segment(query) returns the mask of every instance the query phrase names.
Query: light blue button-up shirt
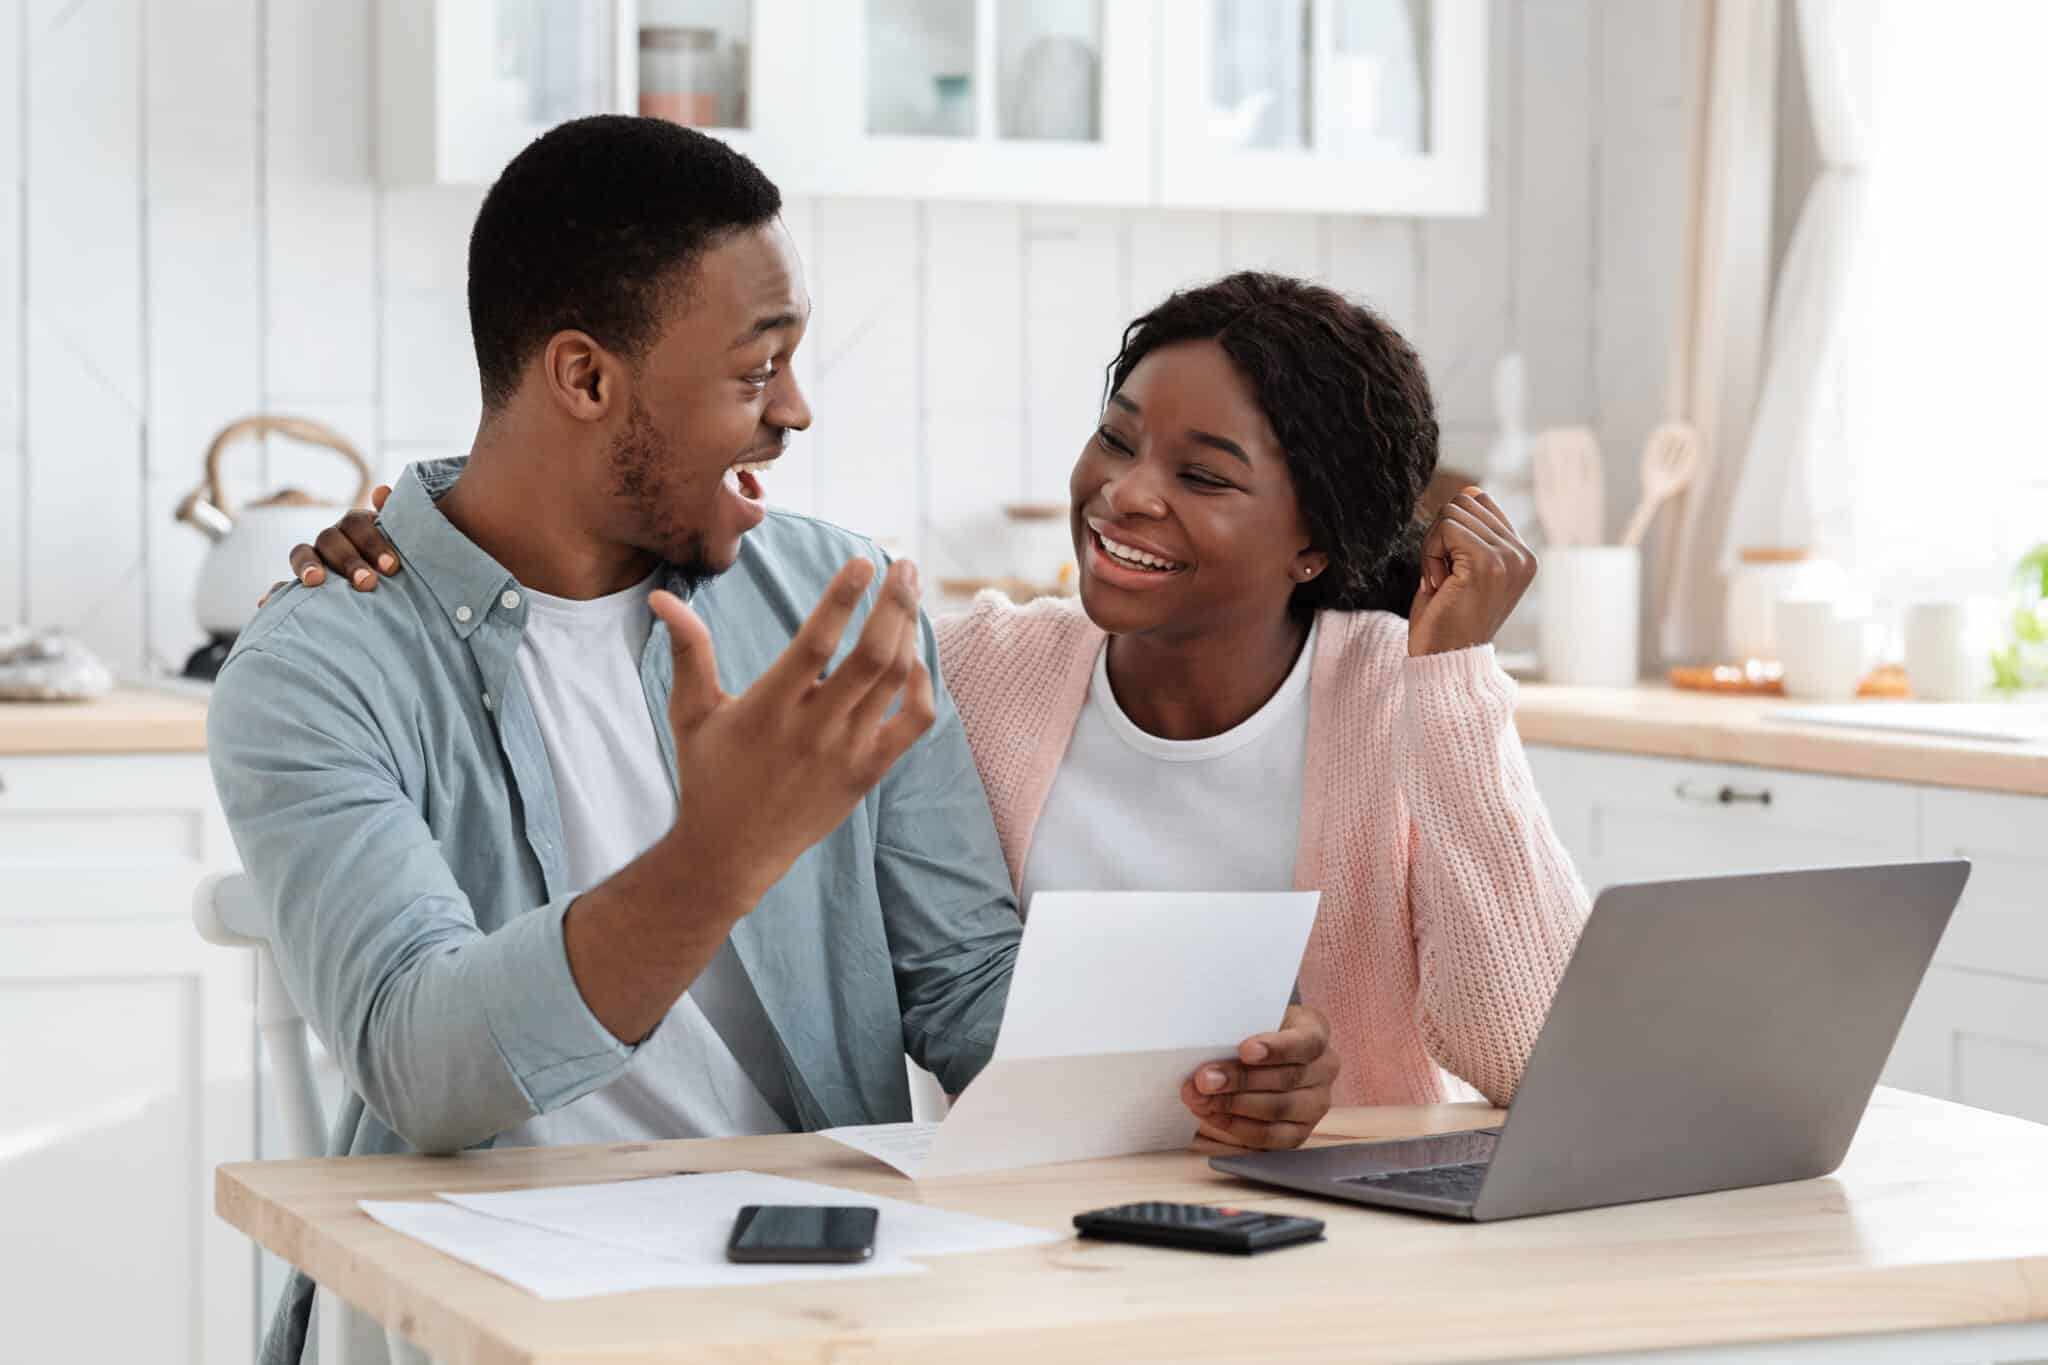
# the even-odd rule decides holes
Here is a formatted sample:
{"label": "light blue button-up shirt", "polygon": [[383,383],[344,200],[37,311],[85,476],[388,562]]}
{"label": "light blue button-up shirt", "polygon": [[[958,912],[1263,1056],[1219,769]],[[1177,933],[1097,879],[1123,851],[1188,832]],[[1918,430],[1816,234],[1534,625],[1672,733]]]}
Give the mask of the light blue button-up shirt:
{"label": "light blue button-up shirt", "polygon": [[[405,566],[373,593],[291,586],[275,594],[240,638],[216,683],[207,721],[212,768],[235,844],[272,916],[272,948],[296,1001],[341,1068],[348,1090],[330,1142],[334,1154],[471,1148],[617,1078],[636,1056],[596,1020],[571,978],[561,930],[570,902],[557,801],[541,737],[514,664],[527,608],[513,576],[447,521],[433,500],[461,470],[450,461],[407,471],[379,519]],[[940,678],[930,623],[923,644],[937,693],[937,723],[829,837],[806,852],[730,937],[774,1031],[797,1118],[807,1128],[908,1119],[905,1050],[957,1093],[991,1055],[1021,932],[1008,876],[965,735]],[[713,637],[722,686],[742,692],[785,647],[837,569],[854,554],[884,559],[871,543],[813,519],[773,511],[744,540],[736,567],[699,587],[690,600]],[[641,660],[645,698],[672,775],[675,757],[666,712],[673,663],[665,629],[656,626]],[[305,1324],[301,1281],[265,1356],[296,1361]],[[873,601],[872,589],[846,636],[850,644]]]}

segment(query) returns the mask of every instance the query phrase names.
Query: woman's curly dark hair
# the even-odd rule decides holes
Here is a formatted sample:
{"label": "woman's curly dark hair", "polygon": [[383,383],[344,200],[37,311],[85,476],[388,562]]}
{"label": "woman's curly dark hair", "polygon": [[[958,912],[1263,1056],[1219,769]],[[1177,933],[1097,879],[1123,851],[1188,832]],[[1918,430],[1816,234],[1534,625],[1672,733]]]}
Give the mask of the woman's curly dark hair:
{"label": "woman's curly dark hair", "polygon": [[1283,450],[1314,547],[1329,555],[1328,569],[1296,589],[1292,604],[1298,611],[1383,609],[1405,616],[1419,584],[1421,528],[1416,521],[1418,503],[1437,463],[1439,428],[1423,365],[1408,342],[1378,314],[1326,287],[1271,273],[1246,271],[1174,295],[1127,326],[1119,353],[1109,368],[1107,393],[1115,393],[1144,358],[1158,347],[1195,339],[1214,339],[1248,379]]}

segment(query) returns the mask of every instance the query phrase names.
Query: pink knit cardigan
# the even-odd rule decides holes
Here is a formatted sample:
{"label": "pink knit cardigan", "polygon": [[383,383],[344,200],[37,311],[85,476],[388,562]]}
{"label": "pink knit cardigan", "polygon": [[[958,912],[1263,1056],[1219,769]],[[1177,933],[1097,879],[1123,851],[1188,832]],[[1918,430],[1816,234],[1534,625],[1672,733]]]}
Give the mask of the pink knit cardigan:
{"label": "pink knit cardigan", "polygon": [[[1512,722],[1514,684],[1497,666],[1490,646],[1409,659],[1406,621],[1388,613],[1322,614],[1310,681],[1310,715],[1295,886],[1323,893],[1300,977],[1302,999],[1328,1016],[1342,1068],[1334,1096],[1339,1105],[1432,1103],[1443,1099],[1439,1063],[1501,1105],[1511,1098],[1587,911],[1585,893],[1547,819]],[[1075,602],[1044,600],[1022,608],[986,592],[969,613],[936,624],[943,674],[963,718],[1014,884],[1020,884],[1037,822],[1086,699],[1102,635]]]}

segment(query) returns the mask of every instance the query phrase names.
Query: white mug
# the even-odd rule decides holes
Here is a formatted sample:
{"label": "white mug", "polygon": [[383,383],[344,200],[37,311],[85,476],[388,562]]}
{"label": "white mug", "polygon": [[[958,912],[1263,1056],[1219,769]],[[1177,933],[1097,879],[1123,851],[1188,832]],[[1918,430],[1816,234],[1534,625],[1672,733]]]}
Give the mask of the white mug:
{"label": "white mug", "polygon": [[1979,637],[1979,614],[1972,602],[1961,600],[1929,600],[1907,604],[1904,617],[1905,664],[1914,698],[1933,701],[1965,701],[1975,699],[1988,679],[1988,662]]}
{"label": "white mug", "polygon": [[1870,618],[1831,598],[1780,598],[1774,608],[1774,636],[1783,670],[1783,684],[1787,696],[1820,700],[1853,699],[1872,662],[1874,635]]}
{"label": "white mug", "polygon": [[1540,604],[1539,645],[1545,680],[1552,683],[1618,686],[1635,684],[1639,677],[1638,628],[1640,557],[1635,546],[1554,546],[1544,553],[1541,572],[1543,587]]}

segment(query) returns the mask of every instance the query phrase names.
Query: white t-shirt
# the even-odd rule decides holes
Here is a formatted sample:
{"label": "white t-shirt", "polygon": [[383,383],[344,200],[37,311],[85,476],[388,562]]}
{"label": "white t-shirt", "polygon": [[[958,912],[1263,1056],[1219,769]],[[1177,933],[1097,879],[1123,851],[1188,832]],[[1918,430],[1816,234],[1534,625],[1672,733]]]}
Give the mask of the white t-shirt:
{"label": "white t-shirt", "polygon": [[[528,619],[515,662],[545,746],[560,809],[564,851],[571,884],[580,892],[606,880],[668,832],[677,800],[640,679],[640,661],[655,620],[648,600],[659,574],[630,589],[586,602],[562,599],[527,590]],[[499,1146],[749,1135],[789,1130],[696,1003],[710,991],[752,991],[730,950],[717,957],[639,1049],[626,1071],[606,1086],[549,1113],[538,1115],[499,1138]]]}
{"label": "white t-shirt", "polygon": [[1037,825],[1021,882],[1024,905],[1040,890],[1275,891],[1293,888],[1309,714],[1309,677],[1317,632],[1313,624],[1298,658],[1277,692],[1253,716],[1221,735],[1187,742],[1159,738],[1140,729],[1120,708],[1107,678],[1107,644],[1098,656],[1088,696]]}

